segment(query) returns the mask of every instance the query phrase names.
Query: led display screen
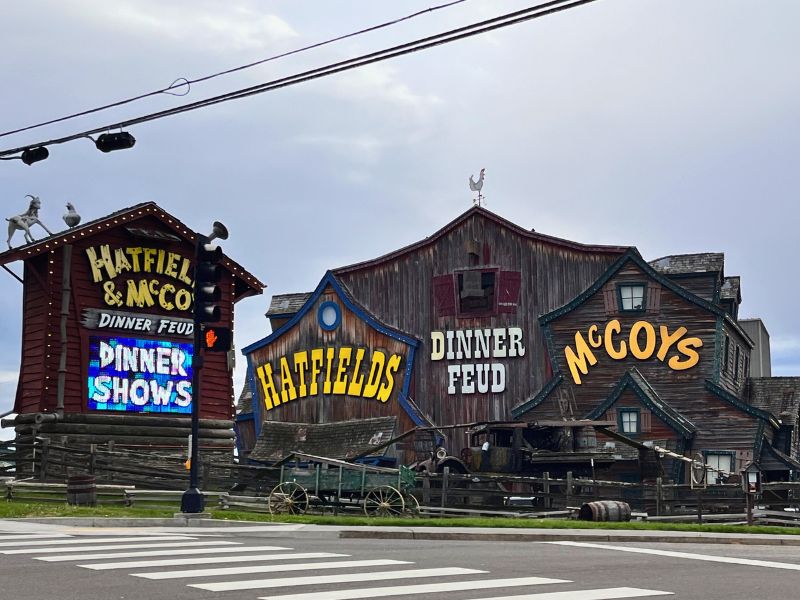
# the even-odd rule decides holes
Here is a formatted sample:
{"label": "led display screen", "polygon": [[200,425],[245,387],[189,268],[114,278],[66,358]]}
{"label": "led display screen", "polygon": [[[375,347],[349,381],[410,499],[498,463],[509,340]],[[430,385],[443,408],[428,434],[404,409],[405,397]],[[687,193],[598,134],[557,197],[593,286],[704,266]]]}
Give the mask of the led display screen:
{"label": "led display screen", "polygon": [[192,364],[193,348],[192,344],[161,340],[149,340],[119,337],[90,336],[88,382],[88,406],[89,410],[155,413],[191,413],[192,389]]}

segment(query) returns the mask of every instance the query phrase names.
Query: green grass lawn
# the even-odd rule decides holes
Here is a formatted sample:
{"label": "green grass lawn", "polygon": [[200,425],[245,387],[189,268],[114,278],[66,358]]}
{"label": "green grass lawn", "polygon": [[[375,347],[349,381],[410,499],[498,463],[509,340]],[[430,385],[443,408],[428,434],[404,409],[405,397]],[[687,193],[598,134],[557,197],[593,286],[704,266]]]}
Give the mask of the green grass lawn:
{"label": "green grass lawn", "polygon": [[[304,515],[298,516],[280,516],[209,508],[212,518],[255,522],[290,523],[348,526],[445,527],[581,529],[634,530],[762,534],[800,535],[800,528],[767,526],[751,526],[716,524],[689,524],[635,521],[629,522],[591,522],[562,519],[535,519],[488,517],[418,518],[370,518],[363,516]],[[75,507],[59,503],[31,503],[12,501],[0,501],[0,518],[73,517],[165,518],[171,518],[180,508],[144,508],[119,506]]]}

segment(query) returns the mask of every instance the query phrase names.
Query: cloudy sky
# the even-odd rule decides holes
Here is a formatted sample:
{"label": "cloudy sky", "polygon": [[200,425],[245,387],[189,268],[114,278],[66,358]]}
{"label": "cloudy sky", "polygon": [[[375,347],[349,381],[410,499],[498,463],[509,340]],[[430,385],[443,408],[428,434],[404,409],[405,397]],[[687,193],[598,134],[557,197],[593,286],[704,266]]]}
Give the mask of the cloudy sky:
{"label": "cloudy sky", "polygon": [[[0,187],[6,217],[25,210],[29,192],[42,198],[41,216],[51,229],[61,227],[65,201],[73,202],[86,220],[150,199],[202,232],[219,219],[232,231],[224,249],[269,286],[264,295],[238,304],[236,344],[241,348],[270,332],[263,316],[272,294],[312,290],[327,269],[374,257],[427,236],[472,206],[466,178],[485,167],[487,208],[527,228],[583,242],[636,245],[647,260],[674,253],[724,251],[726,275],[742,276],[742,316],[762,317],[772,337],[773,375],[800,375],[800,314],[795,307],[800,286],[796,273],[800,139],[799,2],[791,0],[600,0],[587,6],[351,72],[131,128],[138,141],[133,150],[103,155],[87,140],[52,148],[49,160],[29,167],[18,161],[0,162]],[[3,44],[0,132],[163,87],[179,77],[195,78],[397,18],[446,1],[304,0],[72,0],[4,3],[0,32]],[[375,32],[194,86],[186,99],[162,95],[109,112],[0,139],[1,150],[56,137],[245,87],[525,7],[535,1],[469,1]],[[0,275],[3,318],[0,322],[0,413],[12,407],[20,351],[21,285],[5,273]],[[237,388],[244,374],[242,359],[236,373]]]}

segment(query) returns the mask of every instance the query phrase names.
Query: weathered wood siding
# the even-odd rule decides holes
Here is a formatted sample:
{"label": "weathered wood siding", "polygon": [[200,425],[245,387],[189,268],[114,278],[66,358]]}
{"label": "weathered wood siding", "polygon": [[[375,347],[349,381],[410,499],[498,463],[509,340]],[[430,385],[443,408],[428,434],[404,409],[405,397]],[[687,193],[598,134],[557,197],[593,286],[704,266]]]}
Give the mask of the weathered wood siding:
{"label": "weathered wood siding", "polygon": [[[402,390],[409,353],[409,347],[405,342],[388,336],[378,331],[347,307],[329,285],[304,315],[293,327],[267,344],[252,351],[249,356],[249,371],[254,382],[253,397],[254,413],[262,419],[286,422],[325,423],[397,415],[400,420],[401,431],[405,431],[413,427],[413,422],[399,404],[398,396]],[[268,409],[264,399],[264,390],[255,371],[261,366],[268,364],[272,365],[274,381],[279,393],[282,389],[280,359],[286,357],[291,369],[295,352],[308,351],[317,348],[342,348],[340,347],[368,348],[359,372],[366,376],[365,370],[369,368],[368,360],[371,352],[382,351],[388,357],[396,353],[402,357],[399,368],[394,375],[391,396],[388,401],[344,395],[324,394],[325,367],[317,380],[319,394],[295,399]],[[320,305],[326,302],[335,302],[341,309],[341,323],[337,328],[327,332],[320,326],[317,315]],[[331,373],[335,375],[339,367],[338,352],[332,363]],[[297,372],[292,372],[293,386],[298,386],[299,380]],[[310,386],[311,380],[307,373],[305,383]],[[352,373],[353,365],[352,361],[348,373]]]}
{"label": "weathered wood siding", "polygon": [[[638,370],[662,400],[698,427],[693,446],[694,450],[721,449],[752,450],[759,420],[706,391],[705,382],[714,378],[717,337],[717,315],[685,299],[653,280],[633,262],[628,262],[604,287],[575,309],[553,321],[549,325],[556,351],[556,361],[565,381],[537,407],[526,414],[524,418],[544,418],[581,417],[586,415],[606,399],[626,372],[633,366]],[[663,362],[655,356],[661,340],[657,338],[656,351],[651,358],[644,360],[636,359],[629,350],[626,358],[615,360],[606,353],[604,347],[593,350],[598,362],[581,378],[580,385],[575,384],[565,354],[566,347],[575,348],[575,333],[580,332],[586,339],[589,325],[596,324],[602,336],[606,323],[612,319],[619,319],[622,333],[615,337],[615,347],[619,347],[621,339],[627,342],[631,326],[638,321],[647,321],[655,327],[657,334],[662,324],[672,333],[682,326],[688,330],[684,337],[699,337],[703,344],[699,351],[699,361],[694,367],[681,371],[671,369],[666,362],[678,353],[673,345]],[[650,293],[645,311],[633,313],[618,312],[616,300],[616,285],[626,282],[646,282]],[[656,425],[660,422],[653,414],[650,433],[642,434],[641,439],[675,439],[675,431]],[[626,392],[613,406],[619,408],[623,399],[630,399]]]}
{"label": "weathered wood siding", "polygon": [[[549,377],[546,350],[537,317],[564,304],[586,288],[619,256],[622,250],[590,250],[521,234],[477,212],[431,243],[358,268],[345,268],[334,272],[364,306],[381,320],[422,340],[414,370],[414,400],[435,423],[442,426],[476,421],[510,419],[510,408],[537,392]],[[498,273],[518,273],[518,298],[504,289],[497,292],[505,312],[498,310],[495,314],[467,317],[456,314],[442,315],[442,304],[437,306],[435,284],[442,276],[451,276],[464,269],[496,269]],[[523,357],[493,358],[486,360],[431,360],[431,331],[499,328],[522,327],[525,352]],[[506,389],[500,393],[448,393],[448,364],[500,361],[506,365]]]}
{"label": "weathered wood siding", "polygon": [[[176,318],[192,318],[192,311],[164,310],[157,305],[144,308],[112,307],[103,302],[104,291],[102,283],[94,283],[86,248],[109,244],[112,249],[136,246],[162,248],[188,258],[193,258],[193,244],[184,241],[168,242],[132,237],[121,225],[79,238],[73,241],[70,275],[72,288],[67,321],[67,363],[64,392],[64,411],[70,413],[88,413],[88,350],[90,336],[113,336],[152,339],[169,339],[191,344],[192,337],[163,335],[153,336],[131,331],[87,329],[80,323],[84,309],[91,308],[150,314]],[[57,403],[58,373],[61,350],[61,308],[64,247],[60,247],[25,261],[23,357],[16,411],[21,412],[54,411]],[[232,378],[227,366],[227,356],[223,353],[207,353],[201,376],[200,414],[203,419],[233,419],[233,399]],[[224,269],[220,284],[223,294],[219,303],[222,313],[221,326],[232,326],[234,280],[231,273]],[[163,225],[156,217],[145,215],[139,219],[126,221],[123,225],[163,231]],[[181,286],[174,278],[149,273],[146,278]],[[29,272],[35,268],[45,282],[47,289],[43,290],[38,280]],[[158,417],[153,414],[140,414],[142,419]]]}

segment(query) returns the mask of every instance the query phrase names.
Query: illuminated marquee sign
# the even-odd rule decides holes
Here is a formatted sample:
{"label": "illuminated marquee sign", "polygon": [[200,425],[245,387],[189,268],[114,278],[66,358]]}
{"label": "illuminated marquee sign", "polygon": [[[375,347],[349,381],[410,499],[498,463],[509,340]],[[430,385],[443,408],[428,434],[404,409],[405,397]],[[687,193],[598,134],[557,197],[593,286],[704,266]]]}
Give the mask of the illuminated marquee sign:
{"label": "illuminated marquee sign", "polygon": [[[166,311],[188,311],[192,304],[191,260],[177,253],[162,249],[139,247],[112,248],[107,244],[98,247],[88,247],[86,251],[94,283],[102,283],[103,293],[103,301],[105,305],[114,308],[147,308],[156,307]],[[128,272],[136,276],[120,281],[116,280]],[[175,283],[161,281],[148,275],[169,278]]]}
{"label": "illuminated marquee sign", "polygon": [[[580,332],[575,332],[575,348],[566,345],[564,352],[575,385],[581,385],[581,375],[587,375],[590,367],[598,363],[594,350],[603,349],[612,360],[623,360],[630,355],[639,360],[647,360],[655,356],[659,361],[664,362],[673,370],[678,371],[689,369],[698,364],[700,357],[697,350],[703,346],[703,341],[697,337],[685,337],[688,332],[687,328],[682,326],[671,333],[666,325],[660,325],[657,332],[655,326],[646,321],[638,321],[632,325],[629,332],[623,334],[620,320],[614,319],[606,324],[602,334],[598,325],[593,324],[588,328],[586,337]],[[674,346],[677,353],[667,359],[668,355]]]}
{"label": "illuminated marquee sign", "polygon": [[192,399],[192,344],[160,340],[148,340],[128,338],[91,336],[89,350],[88,385],[88,406],[90,410],[190,414]]}
{"label": "illuminated marquee sign", "polygon": [[376,349],[368,357],[366,348],[341,347],[337,348],[327,347],[298,352],[288,356],[279,357],[275,370],[270,362],[259,366],[255,370],[257,381],[261,388],[265,409],[269,410],[296,399],[316,396],[320,394],[357,397],[376,400],[385,403],[390,399],[395,383],[395,376],[400,368],[402,356],[398,354],[389,355]]}
{"label": "illuminated marquee sign", "polygon": [[[526,350],[523,344],[523,331],[520,327],[458,330],[454,331],[431,331],[431,360],[466,360],[521,357],[525,355]],[[485,393],[500,393],[506,389],[506,365],[501,362],[494,361],[475,363],[447,364],[448,378],[448,394],[455,394],[457,390],[462,394]]]}

